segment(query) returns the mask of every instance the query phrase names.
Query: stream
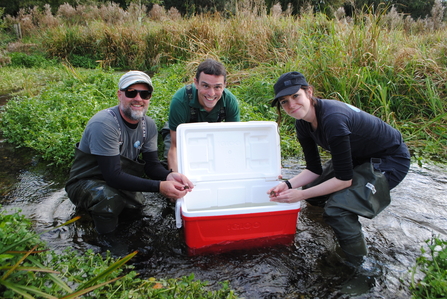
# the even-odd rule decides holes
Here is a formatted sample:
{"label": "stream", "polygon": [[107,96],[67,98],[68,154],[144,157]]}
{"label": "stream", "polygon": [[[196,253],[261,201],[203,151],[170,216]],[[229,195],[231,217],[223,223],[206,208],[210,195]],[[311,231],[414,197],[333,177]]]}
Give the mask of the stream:
{"label": "stream", "polygon": [[[227,280],[240,297],[249,298],[410,298],[409,286],[411,281],[411,271],[427,240],[436,237],[447,240],[447,182],[446,167],[426,164],[421,167],[413,163],[405,180],[391,192],[392,203],[374,219],[361,218],[365,236],[369,249],[369,254],[364,266],[364,271],[354,271],[343,263],[342,255],[332,231],[323,221],[321,208],[310,206],[302,203],[293,244],[233,251],[224,253],[192,256],[188,254],[182,229],[177,229],[175,224],[174,205],[157,194],[145,193],[146,204],[141,216],[123,215],[118,228],[112,236],[100,236],[94,230],[88,215],[78,212],[68,198],[64,190],[66,176],[55,173],[26,149],[18,149],[0,140],[0,205],[9,213],[19,210],[33,221],[34,229],[40,232],[56,226],[79,214],[83,217],[77,222],[41,235],[52,250],[61,251],[66,248],[72,248],[82,252],[91,249],[98,253],[109,250],[116,256],[122,256],[136,250],[140,251],[130,262],[143,277],[172,278],[194,274],[196,279],[208,281],[212,289],[220,288],[219,282]],[[282,174],[286,180],[302,171],[299,161],[284,160]],[[416,279],[422,278],[421,273],[416,273]]]}

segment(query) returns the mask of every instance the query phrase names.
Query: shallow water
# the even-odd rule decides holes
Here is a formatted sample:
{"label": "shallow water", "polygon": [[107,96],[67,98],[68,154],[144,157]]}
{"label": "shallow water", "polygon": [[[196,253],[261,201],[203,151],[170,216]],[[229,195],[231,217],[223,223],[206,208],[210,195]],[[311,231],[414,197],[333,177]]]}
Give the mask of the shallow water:
{"label": "shallow water", "polygon": [[[208,281],[212,287],[218,288],[220,281],[228,280],[239,296],[246,298],[409,298],[410,271],[427,240],[434,235],[447,240],[447,183],[446,168],[433,165],[412,165],[409,173],[403,182],[392,191],[392,204],[372,220],[361,218],[370,253],[365,263],[363,272],[354,272],[344,264],[332,230],[323,222],[321,208],[309,206],[303,203],[293,244],[289,246],[279,246],[235,251],[214,255],[190,256],[184,241],[183,231],[175,227],[174,205],[156,194],[145,193],[147,203],[141,216],[124,215],[116,232],[108,236],[97,236],[87,215],[83,214],[81,220],[67,227],[63,227],[42,235],[52,249],[61,250],[68,247],[84,251],[90,248],[98,252],[110,250],[118,257],[136,250],[140,252],[131,262],[144,277],[168,278],[194,274],[197,279]],[[7,211],[19,210],[33,220],[36,231],[42,231],[67,221],[77,213],[74,207],[68,199],[63,188],[64,175],[57,175],[42,163],[33,158],[26,149],[15,149],[6,143],[0,143],[0,154],[1,160],[0,177],[2,177],[0,202]],[[298,161],[283,161],[283,178],[289,178],[301,171]]]}

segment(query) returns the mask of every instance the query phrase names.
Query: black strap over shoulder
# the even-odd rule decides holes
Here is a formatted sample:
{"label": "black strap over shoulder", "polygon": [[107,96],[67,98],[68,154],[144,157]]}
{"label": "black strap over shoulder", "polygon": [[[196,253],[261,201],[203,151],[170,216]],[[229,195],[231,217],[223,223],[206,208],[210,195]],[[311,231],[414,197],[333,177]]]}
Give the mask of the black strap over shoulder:
{"label": "black strap over shoulder", "polygon": [[223,107],[221,107],[221,108],[218,115],[217,122],[221,122],[225,120],[226,114],[225,108]]}
{"label": "black strap over shoulder", "polygon": [[[123,144],[122,132],[121,127],[116,114],[114,111],[109,108],[107,110],[114,118],[117,124],[119,131],[119,143],[120,151]],[[140,151],[142,147],[146,140],[146,121],[144,115],[141,120],[142,124],[143,136],[143,143],[138,146],[138,151]]]}
{"label": "black strap over shoulder", "polygon": [[[198,122],[198,109],[193,107],[190,107],[190,116],[189,123],[193,123]],[[226,114],[225,107],[221,107],[220,112],[219,110],[218,116],[216,122],[221,122],[225,120],[226,118]],[[188,84],[186,87],[186,92],[188,96],[188,98],[190,102],[191,103],[193,99],[192,90],[192,84]]]}

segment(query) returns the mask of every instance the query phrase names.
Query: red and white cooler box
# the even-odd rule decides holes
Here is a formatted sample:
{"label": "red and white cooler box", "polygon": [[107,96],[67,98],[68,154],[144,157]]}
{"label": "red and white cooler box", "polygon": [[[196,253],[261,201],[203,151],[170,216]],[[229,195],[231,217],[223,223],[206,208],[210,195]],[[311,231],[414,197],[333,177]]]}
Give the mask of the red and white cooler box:
{"label": "red and white cooler box", "polygon": [[177,129],[177,155],[179,172],[187,176],[194,183],[194,189],[176,203],[176,222],[178,229],[183,225],[186,245],[190,254],[217,252],[277,244],[290,244],[294,238],[301,203],[278,203],[270,201],[266,191],[280,183],[278,177],[281,173],[281,158],[279,137],[277,123],[269,121],[252,121],[248,122],[197,123],[181,124]]}

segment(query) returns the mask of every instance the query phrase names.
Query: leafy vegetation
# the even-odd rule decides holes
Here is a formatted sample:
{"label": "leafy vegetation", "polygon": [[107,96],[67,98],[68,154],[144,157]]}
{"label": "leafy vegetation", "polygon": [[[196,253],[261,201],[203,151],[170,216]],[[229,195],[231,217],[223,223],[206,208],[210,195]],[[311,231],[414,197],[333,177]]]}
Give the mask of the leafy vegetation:
{"label": "leafy vegetation", "polygon": [[117,101],[115,92],[117,79],[111,74],[98,71],[85,76],[81,71],[73,77],[60,81],[51,83],[42,89],[41,93],[33,97],[23,97],[14,101],[10,101],[6,106],[7,112],[3,114],[2,121],[5,126],[3,132],[11,142],[21,147],[31,148],[42,154],[43,158],[58,165],[70,165],[74,143],[78,141],[87,122],[94,113],[104,108],[116,105]]}
{"label": "leafy vegetation", "polygon": [[[177,279],[157,279],[153,278],[145,279],[139,278],[137,273],[132,270],[132,266],[123,265],[138,253],[136,251],[121,259],[117,260],[111,257],[108,251],[104,257],[89,250],[81,255],[70,248],[61,253],[46,249],[38,235],[31,230],[31,222],[18,213],[8,215],[0,211],[0,298],[6,298],[77,298],[81,296],[85,298],[205,298],[236,298],[235,294],[230,290],[228,282],[223,282],[221,289],[214,291],[208,290],[206,282],[196,281],[193,274]],[[61,225],[68,225],[77,219],[73,220]]]}
{"label": "leafy vegetation", "polygon": [[11,61],[9,65],[9,66],[14,67],[23,67],[30,68],[37,67],[35,68],[45,67],[43,68],[56,64],[54,63],[58,63],[57,60],[50,60],[48,59],[44,56],[40,54],[29,54],[18,52],[14,52],[9,54]]}
{"label": "leafy vegetation", "polygon": [[[426,241],[429,249],[427,257],[427,251],[423,248],[421,249],[422,255],[417,258],[417,264],[412,271],[413,277],[411,287],[412,294],[414,299],[428,299],[443,298],[447,297],[447,241],[444,241],[437,238],[433,238]],[[419,281],[415,281],[414,276],[418,269],[425,275],[423,279]]]}
{"label": "leafy vegetation", "polygon": [[[155,83],[155,92],[149,113],[161,128],[167,117],[170,98],[177,88],[192,80],[196,65],[206,57],[212,57],[223,62],[229,71],[228,86],[240,101],[243,120],[277,120],[276,112],[268,104],[273,94],[272,86],[281,73],[293,70],[302,71],[321,97],[337,99],[354,105],[383,119],[401,131],[415,158],[421,161],[426,158],[445,161],[447,154],[447,103],[443,100],[447,95],[445,80],[447,76],[446,43],[446,25],[439,20],[439,12],[443,13],[443,6],[435,0],[431,16],[424,20],[411,20],[391,7],[380,7],[375,10],[356,10],[353,17],[348,17],[342,8],[333,18],[303,8],[299,19],[277,6],[275,11],[268,15],[261,4],[257,7],[240,4],[236,16],[224,18],[220,14],[197,15],[182,19],[159,7],[146,14],[143,8],[134,4],[126,11],[115,5],[73,7],[68,4],[61,5],[55,15],[49,9],[24,11],[16,17],[6,17],[6,24],[21,22],[25,43],[8,43],[9,66],[0,68],[2,90],[20,90],[16,101],[10,101],[4,109],[0,126],[9,142],[34,149],[46,159],[63,168],[69,168],[71,161],[73,144],[79,139],[86,121],[98,110],[116,103],[115,89],[119,76],[113,69],[140,69],[151,74]],[[281,145],[283,156],[296,156],[301,154],[299,147],[295,141],[293,119],[286,117],[281,121]]]}

